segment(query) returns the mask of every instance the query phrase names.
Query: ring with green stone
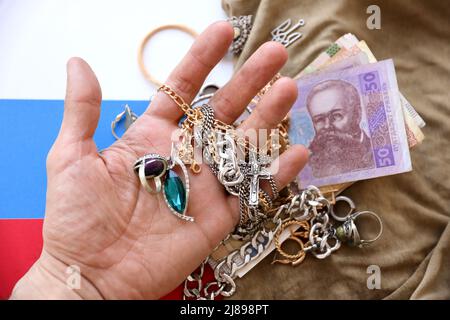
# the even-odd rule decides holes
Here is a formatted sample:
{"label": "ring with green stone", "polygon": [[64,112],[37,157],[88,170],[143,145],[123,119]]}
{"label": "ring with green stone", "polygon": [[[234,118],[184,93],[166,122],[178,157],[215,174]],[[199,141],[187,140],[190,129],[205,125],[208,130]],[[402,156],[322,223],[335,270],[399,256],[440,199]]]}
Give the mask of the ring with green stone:
{"label": "ring with green stone", "polygon": [[[152,194],[156,194],[163,190],[164,199],[172,214],[183,220],[194,221],[194,218],[186,215],[189,192],[189,179],[186,167],[185,166],[182,161],[175,157],[168,159],[158,154],[151,153],[137,159],[133,167],[133,168],[145,190]],[[179,166],[182,170],[184,177],[184,183],[178,175],[173,169],[175,166]],[[149,183],[151,179],[154,183],[156,188],[152,188]]]}

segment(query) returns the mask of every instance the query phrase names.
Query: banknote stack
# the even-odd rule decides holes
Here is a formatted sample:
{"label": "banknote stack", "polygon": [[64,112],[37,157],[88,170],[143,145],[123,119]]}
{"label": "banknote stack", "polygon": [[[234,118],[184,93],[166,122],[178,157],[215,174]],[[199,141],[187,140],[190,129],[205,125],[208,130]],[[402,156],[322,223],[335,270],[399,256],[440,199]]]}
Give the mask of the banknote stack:
{"label": "banknote stack", "polygon": [[424,137],[421,128],[425,127],[425,122],[398,89],[393,60],[387,60],[378,62],[364,41],[359,41],[353,34],[347,34],[340,38],[321,54],[296,77],[299,91],[299,97],[294,106],[291,115],[290,139],[292,143],[299,143],[308,147],[311,153],[309,162],[299,176],[299,183],[301,187],[311,184],[321,187],[323,192],[336,195],[356,181],[410,171],[411,165],[409,150],[423,141]]}
{"label": "banknote stack", "polygon": [[[303,144],[311,151],[309,161],[298,177],[298,183],[301,189],[311,184],[320,187],[323,193],[332,198],[357,181],[412,171],[410,149],[423,142],[424,135],[421,129],[425,126],[425,122],[399,90],[393,60],[386,60],[378,62],[365,42],[358,40],[353,34],[345,34],[322,53],[297,76],[298,98],[291,110],[289,136],[291,144]],[[212,266],[221,259],[242,246],[242,242],[230,238],[217,248],[209,262]],[[242,276],[274,249],[271,244],[260,257],[241,270],[238,275]]]}

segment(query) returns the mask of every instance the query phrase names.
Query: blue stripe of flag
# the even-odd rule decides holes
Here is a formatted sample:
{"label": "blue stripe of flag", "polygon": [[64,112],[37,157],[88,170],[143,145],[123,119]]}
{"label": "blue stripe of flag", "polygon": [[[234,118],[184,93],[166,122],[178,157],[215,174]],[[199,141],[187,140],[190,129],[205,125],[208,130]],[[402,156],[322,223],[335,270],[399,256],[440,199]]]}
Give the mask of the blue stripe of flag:
{"label": "blue stripe of flag", "polygon": [[[0,219],[16,219],[43,218],[45,213],[46,175],[46,156],[58,133],[62,118],[64,101],[60,100],[20,100],[0,99],[0,192]],[[136,114],[141,115],[148,105],[148,101],[129,101],[109,100],[102,103],[99,125],[94,138],[99,149],[105,148],[115,142],[110,130],[111,122],[123,109],[125,104],[129,105]]]}

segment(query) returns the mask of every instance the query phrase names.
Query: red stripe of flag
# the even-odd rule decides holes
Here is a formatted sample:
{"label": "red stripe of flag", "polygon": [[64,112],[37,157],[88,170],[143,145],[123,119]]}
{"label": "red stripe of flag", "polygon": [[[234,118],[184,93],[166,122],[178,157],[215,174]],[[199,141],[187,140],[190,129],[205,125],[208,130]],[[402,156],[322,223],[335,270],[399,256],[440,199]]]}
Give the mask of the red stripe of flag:
{"label": "red stripe of flag", "polygon": [[[42,231],[43,219],[5,219],[0,221],[0,299],[8,299],[16,282],[24,275],[39,257],[42,249]],[[162,298],[174,300],[182,299],[182,286],[180,286],[169,294]],[[213,279],[213,271],[208,266],[205,270],[204,281],[208,282]]]}

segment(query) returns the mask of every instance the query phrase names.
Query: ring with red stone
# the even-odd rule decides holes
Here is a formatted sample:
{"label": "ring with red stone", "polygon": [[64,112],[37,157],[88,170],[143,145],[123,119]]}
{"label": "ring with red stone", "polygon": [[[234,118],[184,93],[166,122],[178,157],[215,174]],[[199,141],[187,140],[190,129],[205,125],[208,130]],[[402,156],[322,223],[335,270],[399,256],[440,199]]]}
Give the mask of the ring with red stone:
{"label": "ring with red stone", "polygon": [[[167,172],[168,168],[168,163],[167,159],[157,154],[151,153],[145,155],[137,160],[134,165],[134,171],[138,176],[141,183],[144,187],[149,193],[154,194],[158,193],[162,190],[162,186],[161,177]],[[150,179],[154,181],[155,187],[156,188],[152,188],[149,183]]]}

